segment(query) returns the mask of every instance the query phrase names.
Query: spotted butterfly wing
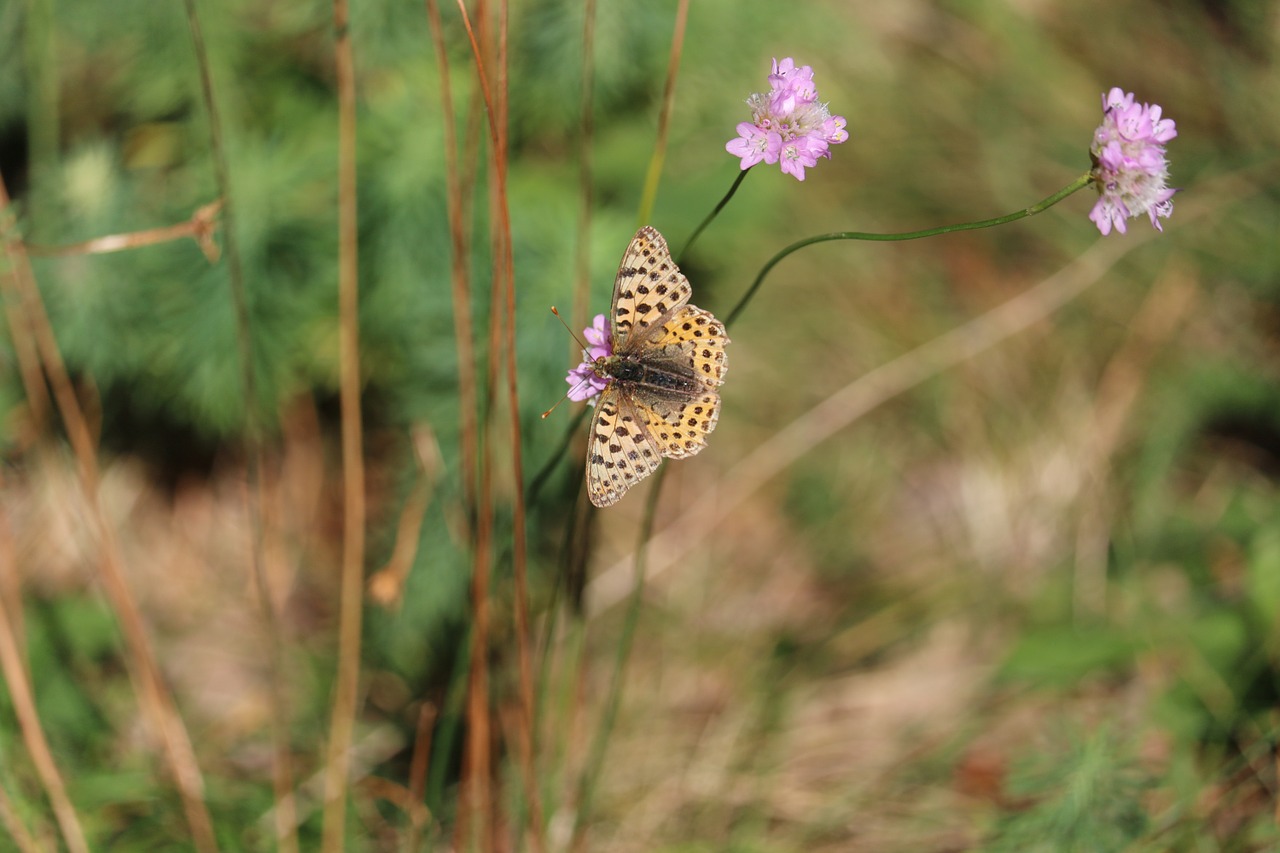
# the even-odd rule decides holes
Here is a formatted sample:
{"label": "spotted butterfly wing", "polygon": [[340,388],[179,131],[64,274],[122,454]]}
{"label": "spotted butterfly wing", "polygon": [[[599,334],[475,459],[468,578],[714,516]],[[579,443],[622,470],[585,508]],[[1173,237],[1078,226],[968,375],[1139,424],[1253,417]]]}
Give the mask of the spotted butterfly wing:
{"label": "spotted butterfly wing", "polygon": [[615,281],[611,311],[614,352],[618,355],[629,348],[642,349],[643,344],[640,338],[633,339],[632,333],[651,330],[670,313],[687,304],[692,294],[690,283],[679,270],[671,256],[665,240],[656,229],[646,226],[639,229],[623,256]]}
{"label": "spotted butterfly wing", "polygon": [[688,303],[692,290],[672,259],[664,237],[648,225],[639,230],[625,252],[616,278],[611,311],[613,354],[604,360],[600,369],[609,382],[600,395],[591,428],[586,467],[588,494],[595,506],[613,505],[629,488],[653,472],[663,457],[679,458],[694,455],[705,446],[705,438],[717,425],[720,405],[719,388],[727,367],[725,346],[729,341],[722,324],[711,314]]}

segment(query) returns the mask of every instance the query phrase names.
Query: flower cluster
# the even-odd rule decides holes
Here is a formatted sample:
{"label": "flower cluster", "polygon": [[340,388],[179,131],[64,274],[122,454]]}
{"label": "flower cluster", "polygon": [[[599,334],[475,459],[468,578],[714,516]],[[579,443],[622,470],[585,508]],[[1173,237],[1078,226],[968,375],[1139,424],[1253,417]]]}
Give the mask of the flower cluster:
{"label": "flower cluster", "polygon": [[1162,118],[1161,106],[1135,103],[1134,96],[1116,87],[1103,95],[1104,118],[1094,135],[1090,151],[1094,165],[1092,175],[1100,197],[1089,215],[1103,235],[1109,234],[1113,226],[1122,234],[1126,232],[1125,219],[1146,213],[1156,230],[1163,230],[1157,217],[1169,217],[1172,211],[1172,198],[1177,190],[1166,186],[1168,164],[1165,158],[1165,143],[1177,135],[1174,121]]}
{"label": "flower cluster", "polygon": [[831,115],[826,105],[818,102],[811,66],[796,67],[792,57],[779,61],[774,59],[769,80],[771,87],[770,92],[753,94],[747,101],[752,113],[752,121],[738,124],[737,129],[739,136],[726,144],[726,151],[741,159],[741,169],[745,170],[760,162],[769,164],[780,163],[782,171],[804,181],[805,169],[816,165],[818,157],[830,157],[830,146],[848,140],[844,117]]}
{"label": "flower cluster", "polygon": [[569,371],[566,380],[571,386],[567,397],[573,401],[589,400],[591,406],[595,404],[594,397],[604,390],[609,380],[595,371],[598,361],[611,355],[613,350],[610,331],[606,325],[606,316],[598,313],[593,321],[593,325],[585,329],[583,333],[589,348],[583,351],[583,361],[576,367]]}

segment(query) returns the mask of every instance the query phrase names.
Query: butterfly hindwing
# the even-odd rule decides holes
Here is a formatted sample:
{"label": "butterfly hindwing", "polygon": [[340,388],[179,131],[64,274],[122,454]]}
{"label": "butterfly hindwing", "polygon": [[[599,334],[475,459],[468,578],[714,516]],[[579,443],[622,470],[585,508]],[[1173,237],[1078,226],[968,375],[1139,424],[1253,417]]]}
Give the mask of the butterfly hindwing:
{"label": "butterfly hindwing", "polygon": [[628,393],[615,382],[605,388],[599,396],[591,428],[586,464],[586,475],[589,497],[594,505],[601,507],[612,505],[633,485],[649,475],[659,464],[663,455],[652,439],[653,432],[648,423],[649,414],[641,415]]}
{"label": "butterfly hindwing", "polygon": [[719,394],[715,390],[705,389],[699,396],[690,400],[674,400],[648,397],[643,393],[637,393],[635,406],[648,431],[649,438],[664,457],[681,458],[694,455],[703,449],[706,437],[715,427],[718,421],[720,402]]}
{"label": "butterfly hindwing", "polygon": [[701,383],[716,386],[721,384],[727,368],[726,345],[730,342],[723,325],[711,313],[692,305],[684,305],[659,327],[651,330],[646,334],[646,344],[667,358],[678,357],[685,364],[692,367],[695,375]]}
{"label": "butterfly hindwing", "polygon": [[691,286],[674,262],[665,240],[657,230],[648,225],[638,230],[623,256],[615,282],[611,318],[615,353],[628,349],[633,331],[640,332],[662,322],[669,313],[686,304],[691,296]]}

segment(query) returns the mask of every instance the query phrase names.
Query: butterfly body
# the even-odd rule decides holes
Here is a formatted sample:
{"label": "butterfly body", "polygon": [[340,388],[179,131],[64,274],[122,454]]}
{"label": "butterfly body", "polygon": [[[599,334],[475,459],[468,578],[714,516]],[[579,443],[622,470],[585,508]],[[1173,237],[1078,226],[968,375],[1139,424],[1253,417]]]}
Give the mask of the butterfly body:
{"label": "butterfly body", "polygon": [[691,399],[702,389],[702,384],[692,368],[672,360],[664,360],[651,356],[612,356],[602,367],[602,376],[630,386],[633,393],[649,392],[669,396],[683,396]]}
{"label": "butterfly body", "polygon": [[586,465],[588,493],[594,505],[602,507],[615,503],[630,487],[654,471],[663,457],[679,458],[696,454],[705,446],[705,438],[717,425],[720,403],[718,390],[727,368],[725,346],[729,341],[723,326],[712,314],[687,303],[693,291],[671,257],[664,238],[654,229],[647,226],[639,230],[624,255],[616,280],[610,316],[613,354],[596,359],[592,369],[609,384],[601,391],[591,429]]}

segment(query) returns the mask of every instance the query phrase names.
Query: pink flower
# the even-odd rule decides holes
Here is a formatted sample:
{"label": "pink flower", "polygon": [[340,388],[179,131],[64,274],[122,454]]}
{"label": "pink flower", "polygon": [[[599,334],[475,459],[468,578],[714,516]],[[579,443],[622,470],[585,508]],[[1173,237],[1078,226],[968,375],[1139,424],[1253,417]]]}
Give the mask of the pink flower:
{"label": "pink flower", "polygon": [[592,326],[583,330],[584,338],[589,346],[588,352],[592,360],[613,354],[610,331],[606,324],[606,316],[598,313],[594,318]]}
{"label": "pink flower", "polygon": [[726,150],[741,160],[740,168],[744,170],[761,162],[768,164],[779,163],[783,171],[803,181],[805,168],[815,166],[817,157],[830,157],[830,146],[848,140],[844,117],[831,115],[826,105],[818,101],[812,66],[795,66],[794,60],[788,57],[782,60],[773,59],[769,93],[754,93],[747,101],[753,120],[736,126],[739,136],[726,144]]}
{"label": "pink flower", "polygon": [[1103,235],[1108,235],[1113,227],[1121,234],[1126,233],[1126,219],[1146,213],[1156,230],[1163,230],[1158,218],[1168,218],[1172,211],[1172,197],[1178,191],[1166,185],[1168,170],[1164,143],[1178,135],[1173,120],[1163,118],[1161,106],[1135,103],[1134,95],[1117,87],[1102,96],[1104,114],[1102,123],[1095,132],[1090,151],[1094,166],[1091,174],[1100,196],[1089,216]]}
{"label": "pink flower", "polygon": [[[842,143],[848,139],[848,133],[844,130],[846,122],[842,116],[833,116],[824,121],[821,130],[822,138],[828,145]],[[822,153],[824,157],[831,158],[829,148]]]}
{"label": "pink flower", "polygon": [[814,140],[809,137],[803,137],[783,145],[779,159],[782,171],[794,175],[798,180],[803,181],[805,176],[804,170],[816,165],[818,156],[828,156],[827,143],[821,139]]}
{"label": "pink flower", "polygon": [[738,124],[739,137],[726,144],[726,150],[742,159],[742,168],[745,169],[762,161],[771,164],[777,162],[782,143],[781,136],[775,132],[768,132],[748,122]]}
{"label": "pink flower", "polygon": [[571,386],[567,396],[572,401],[588,400],[591,405],[595,404],[594,397],[607,387],[609,380],[600,370],[602,361],[612,355],[612,344],[610,331],[606,324],[606,316],[598,313],[593,321],[593,326],[584,329],[583,335],[589,347],[583,351],[583,361],[577,366],[569,371],[566,380]]}

